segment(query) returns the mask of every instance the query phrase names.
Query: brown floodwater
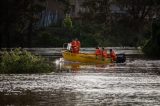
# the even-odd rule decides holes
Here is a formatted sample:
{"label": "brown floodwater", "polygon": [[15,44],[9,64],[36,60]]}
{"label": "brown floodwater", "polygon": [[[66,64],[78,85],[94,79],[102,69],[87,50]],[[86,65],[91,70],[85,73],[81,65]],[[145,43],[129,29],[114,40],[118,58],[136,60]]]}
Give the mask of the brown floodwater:
{"label": "brown floodwater", "polygon": [[120,64],[96,65],[88,64],[84,64],[69,62],[64,61],[61,56],[55,57],[49,57],[49,60],[53,63],[55,72],[44,74],[0,74],[0,106],[9,105],[32,105],[41,106],[45,105],[54,106],[159,106],[160,104],[160,60],[155,60],[145,59],[140,55],[129,55],[125,63]]}

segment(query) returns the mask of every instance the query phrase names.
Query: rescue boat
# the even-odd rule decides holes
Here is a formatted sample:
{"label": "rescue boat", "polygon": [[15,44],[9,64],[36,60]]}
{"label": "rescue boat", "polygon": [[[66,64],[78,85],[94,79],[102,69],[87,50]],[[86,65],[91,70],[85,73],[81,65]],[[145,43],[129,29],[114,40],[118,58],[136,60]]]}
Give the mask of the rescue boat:
{"label": "rescue boat", "polygon": [[104,58],[100,56],[96,56],[95,54],[91,53],[71,53],[70,51],[64,50],[63,52],[62,50],[62,55],[64,59],[64,60],[69,61],[75,62],[88,63],[103,64],[107,64],[115,62],[111,60],[113,59],[111,58]]}

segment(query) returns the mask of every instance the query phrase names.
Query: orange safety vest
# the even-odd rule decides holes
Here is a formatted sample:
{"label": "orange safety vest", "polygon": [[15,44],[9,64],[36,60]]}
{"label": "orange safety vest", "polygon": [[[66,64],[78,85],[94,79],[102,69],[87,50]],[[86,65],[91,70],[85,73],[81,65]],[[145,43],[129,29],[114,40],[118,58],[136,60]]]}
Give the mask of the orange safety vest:
{"label": "orange safety vest", "polygon": [[76,41],[76,50],[77,48],[76,53],[79,53],[81,43],[80,45],[80,41]]}
{"label": "orange safety vest", "polygon": [[117,57],[114,51],[113,50],[110,54],[111,58],[115,61]]}
{"label": "orange safety vest", "polygon": [[76,53],[76,41],[75,40],[71,42],[72,52],[72,53]]}
{"label": "orange safety vest", "polygon": [[81,46],[80,41],[76,41],[76,44],[79,48]]}
{"label": "orange safety vest", "polygon": [[101,50],[100,49],[96,49],[95,55],[96,54],[97,55],[101,55]]}
{"label": "orange safety vest", "polygon": [[75,47],[76,45],[76,41],[72,41],[71,44],[72,47]]}
{"label": "orange safety vest", "polygon": [[107,51],[102,51],[102,57],[108,58],[107,57]]}

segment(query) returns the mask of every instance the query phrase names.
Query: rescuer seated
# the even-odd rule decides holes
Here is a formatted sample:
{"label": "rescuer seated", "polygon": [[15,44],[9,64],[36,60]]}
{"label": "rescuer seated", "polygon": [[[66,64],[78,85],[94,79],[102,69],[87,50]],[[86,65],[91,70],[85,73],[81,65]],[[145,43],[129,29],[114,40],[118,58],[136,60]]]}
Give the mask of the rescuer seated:
{"label": "rescuer seated", "polygon": [[80,41],[76,38],[75,41],[76,39],[76,53],[79,53],[81,45]]}
{"label": "rescuer seated", "polygon": [[112,61],[116,61],[117,57],[117,56],[113,50],[111,48],[110,51],[110,56],[112,59]]}
{"label": "rescuer seated", "polygon": [[101,51],[98,46],[97,48],[96,46],[96,52],[95,50],[96,58],[97,59],[99,59],[97,58],[101,56]]}
{"label": "rescuer seated", "polygon": [[73,39],[71,43],[71,47],[72,51],[71,49],[72,53],[79,53],[80,49],[80,45],[81,45],[80,41],[76,38],[74,41]]}
{"label": "rescuer seated", "polygon": [[102,54],[102,59],[104,62],[105,58],[109,57],[107,56],[107,52],[102,46],[101,56]]}
{"label": "rescuer seated", "polygon": [[73,39],[71,43],[71,51],[72,53],[76,53],[76,41]]}

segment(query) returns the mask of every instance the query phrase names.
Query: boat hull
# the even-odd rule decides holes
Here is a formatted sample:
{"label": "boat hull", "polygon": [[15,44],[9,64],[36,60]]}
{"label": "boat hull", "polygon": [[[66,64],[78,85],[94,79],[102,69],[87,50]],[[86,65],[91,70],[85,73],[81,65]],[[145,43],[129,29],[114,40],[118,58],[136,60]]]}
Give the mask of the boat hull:
{"label": "boat hull", "polygon": [[64,60],[76,62],[87,63],[103,64],[107,64],[112,63],[112,59],[110,58],[103,58],[100,56],[96,57],[96,55],[94,54],[84,53],[80,53],[76,54],[78,53],[73,53],[66,51],[62,51],[62,55],[64,59]]}

